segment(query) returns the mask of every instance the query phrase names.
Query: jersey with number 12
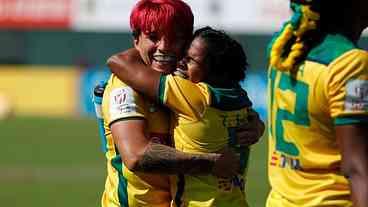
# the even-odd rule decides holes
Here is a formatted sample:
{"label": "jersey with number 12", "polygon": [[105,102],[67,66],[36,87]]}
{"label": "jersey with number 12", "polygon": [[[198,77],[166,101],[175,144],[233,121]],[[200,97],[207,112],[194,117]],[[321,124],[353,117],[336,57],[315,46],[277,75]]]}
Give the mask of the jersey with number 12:
{"label": "jersey with number 12", "polygon": [[267,202],[267,207],[326,206],[351,206],[348,182],[340,172],[341,156],[337,144],[334,130],[334,126],[367,122],[368,118],[368,53],[357,48],[352,42],[340,35],[327,35],[323,41],[309,52],[306,60],[300,64],[295,72],[282,72],[270,67],[268,76],[269,82],[269,149],[269,176],[272,189]]}

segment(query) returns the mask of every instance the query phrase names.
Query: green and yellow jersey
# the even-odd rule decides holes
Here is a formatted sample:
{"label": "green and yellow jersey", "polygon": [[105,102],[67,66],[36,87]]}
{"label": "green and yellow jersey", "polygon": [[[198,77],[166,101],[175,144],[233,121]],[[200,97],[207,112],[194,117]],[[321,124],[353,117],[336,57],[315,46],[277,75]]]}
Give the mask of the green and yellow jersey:
{"label": "green and yellow jersey", "polygon": [[168,75],[160,77],[159,102],[170,108],[173,113],[174,118],[172,119],[173,125],[175,148],[181,151],[189,153],[212,153],[217,152],[227,146],[235,148],[240,153],[241,161],[242,174],[230,179],[221,179],[211,175],[205,176],[198,176],[180,175],[172,182],[173,198],[173,206],[188,206],[207,207],[214,206],[218,207],[247,206],[244,189],[246,171],[249,149],[238,147],[234,129],[247,122],[247,115],[248,109],[252,106],[245,91],[240,88],[224,89],[218,88],[214,88],[204,83],[195,84],[190,81],[177,76]]}
{"label": "green and yellow jersey", "polygon": [[169,176],[148,174],[144,173],[134,173],[125,167],[122,161],[122,158],[113,140],[110,128],[111,124],[117,121],[121,121],[135,119],[146,119],[148,130],[151,138],[156,142],[163,144],[170,145],[169,126],[169,112],[163,108],[158,106],[136,92],[131,88],[122,82],[113,74],[109,80],[104,93],[102,105],[102,112],[104,120],[105,138],[106,147],[105,152],[107,160],[107,177],[105,185],[105,190],[103,194],[102,203],[102,207],[166,207],[170,206],[171,199],[170,190],[170,181]]}
{"label": "green and yellow jersey", "polygon": [[341,155],[337,144],[334,127],[340,125],[356,124],[368,121],[368,53],[356,47],[351,41],[340,35],[327,35],[322,42],[310,51],[305,61],[300,64],[294,72],[280,72],[274,68],[270,68],[268,77],[269,81],[269,168],[268,172],[272,189],[267,202],[267,207],[335,206],[351,206],[350,193],[347,179],[340,173]]}

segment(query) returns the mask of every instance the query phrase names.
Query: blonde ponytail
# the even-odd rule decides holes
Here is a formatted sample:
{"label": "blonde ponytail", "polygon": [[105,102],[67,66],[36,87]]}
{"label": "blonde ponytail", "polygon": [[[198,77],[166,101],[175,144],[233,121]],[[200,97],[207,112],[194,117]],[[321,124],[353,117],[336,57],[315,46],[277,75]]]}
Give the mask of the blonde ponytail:
{"label": "blonde ponytail", "polygon": [[270,56],[270,66],[277,69],[281,71],[290,71],[294,66],[299,58],[303,55],[306,50],[306,46],[303,40],[304,35],[308,32],[317,29],[318,21],[320,17],[319,13],[312,11],[310,5],[302,5],[294,3],[291,3],[291,7],[294,13],[290,21],[286,22],[283,28],[277,37],[276,36],[271,47]]}

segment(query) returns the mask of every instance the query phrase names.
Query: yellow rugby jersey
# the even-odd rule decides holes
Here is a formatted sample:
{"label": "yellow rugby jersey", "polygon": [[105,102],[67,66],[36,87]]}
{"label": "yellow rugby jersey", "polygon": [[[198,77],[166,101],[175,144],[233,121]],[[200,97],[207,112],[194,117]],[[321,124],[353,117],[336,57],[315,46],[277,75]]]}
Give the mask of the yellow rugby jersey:
{"label": "yellow rugby jersey", "polygon": [[198,176],[180,175],[173,183],[173,206],[190,206],[207,207],[214,206],[218,207],[247,206],[244,190],[244,183],[248,158],[249,148],[239,148],[235,135],[235,129],[239,126],[247,122],[247,113],[251,104],[245,91],[240,88],[228,89],[213,88],[204,83],[195,84],[190,81],[177,76],[168,75],[160,77],[159,102],[167,106],[172,110],[174,118],[174,136],[175,148],[181,151],[189,153],[212,153],[217,152],[227,146],[235,148],[240,153],[241,161],[242,174],[231,179],[220,179],[214,176]]}
{"label": "yellow rugby jersey", "polygon": [[121,81],[113,74],[109,80],[104,93],[102,104],[102,112],[104,119],[104,124],[106,143],[107,172],[108,172],[102,200],[102,207],[120,206],[125,207],[166,207],[170,206],[171,199],[170,190],[170,181],[169,176],[157,175],[142,173],[134,173],[128,170],[124,165],[117,148],[114,143],[111,132],[110,126],[113,122],[121,120],[138,119],[145,119],[147,123],[149,132],[151,138],[160,143],[170,145],[169,126],[169,115],[167,110],[151,102],[147,99],[143,97]]}
{"label": "yellow rugby jersey", "polygon": [[334,128],[337,125],[354,124],[368,121],[368,53],[356,47],[351,41],[340,35],[327,35],[322,42],[311,50],[304,62],[299,65],[295,73],[277,71],[274,67],[269,70],[269,152],[269,178],[272,189],[267,202],[267,207],[336,206],[351,206],[348,182],[340,172],[341,156],[336,140]]}

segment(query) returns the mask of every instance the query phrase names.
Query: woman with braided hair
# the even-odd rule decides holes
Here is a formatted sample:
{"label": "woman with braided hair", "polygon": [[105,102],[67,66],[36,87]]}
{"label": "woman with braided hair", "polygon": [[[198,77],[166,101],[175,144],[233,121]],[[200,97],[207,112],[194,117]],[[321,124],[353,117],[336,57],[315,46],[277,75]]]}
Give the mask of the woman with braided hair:
{"label": "woman with braided hair", "polygon": [[358,48],[357,44],[362,32],[368,25],[368,0],[336,0],[332,1],[324,0],[291,0],[292,17],[275,36],[269,46],[269,133],[270,137],[269,152],[269,175],[271,190],[267,200],[267,207],[334,206],[352,206],[357,207],[368,206],[368,52]]}

